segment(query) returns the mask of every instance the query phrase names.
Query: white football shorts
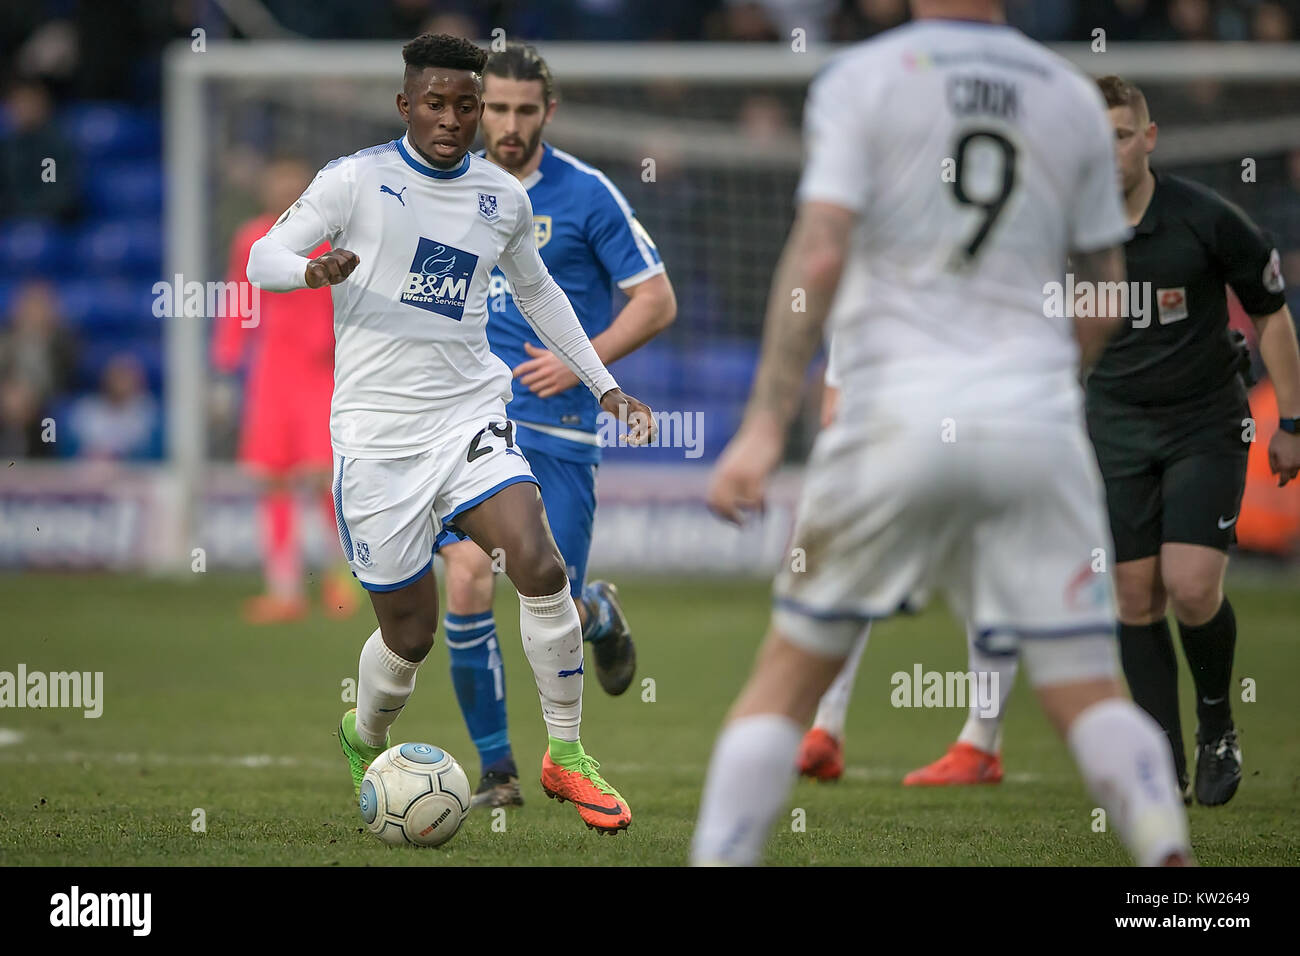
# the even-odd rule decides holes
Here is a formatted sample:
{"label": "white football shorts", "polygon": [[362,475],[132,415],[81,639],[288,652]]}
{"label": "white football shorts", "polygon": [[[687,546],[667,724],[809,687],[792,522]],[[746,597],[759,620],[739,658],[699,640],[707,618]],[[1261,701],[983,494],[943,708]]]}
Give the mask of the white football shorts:
{"label": "white football shorts", "polygon": [[434,542],[444,525],[453,524],[456,517],[510,485],[520,482],[538,483],[525,456],[515,442],[515,424],[507,419],[503,403],[500,414],[474,419],[469,423],[448,429],[447,437],[436,446],[418,454],[398,459],[349,458],[335,454],[332,488],[340,541],[352,571],[368,591],[390,591],[412,584],[431,569]]}
{"label": "white football shorts", "polygon": [[1035,685],[1118,674],[1114,636],[1115,610],[1110,571],[1113,554],[1098,466],[1082,427],[1009,424],[960,426],[948,442],[937,420],[934,428],[892,428],[873,436],[842,417],[819,435],[808,466],[793,538],[792,560],[775,578],[773,627],[811,652],[831,657],[845,656],[866,621],[922,608],[933,590],[943,590],[953,611],[976,627],[977,646],[989,653],[1011,653],[1033,638],[1026,662]]}

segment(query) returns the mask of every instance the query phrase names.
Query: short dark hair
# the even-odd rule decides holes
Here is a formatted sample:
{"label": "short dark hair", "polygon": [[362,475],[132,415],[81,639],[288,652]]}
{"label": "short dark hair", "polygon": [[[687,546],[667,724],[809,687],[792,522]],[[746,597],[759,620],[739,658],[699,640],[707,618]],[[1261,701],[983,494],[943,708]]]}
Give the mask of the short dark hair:
{"label": "short dark hair", "polygon": [[405,77],[409,78],[412,74],[431,67],[439,67],[469,71],[478,74],[482,73],[487,57],[486,52],[470,41],[450,35],[425,33],[418,36],[403,46],[402,51],[406,66]]}
{"label": "short dark hair", "polygon": [[552,74],[547,63],[532,45],[516,41],[506,44],[504,49],[489,55],[484,71],[485,74],[516,80],[539,80],[542,85],[544,102],[548,104],[557,96]]}
{"label": "short dark hair", "polygon": [[1139,122],[1150,120],[1150,113],[1144,94],[1137,86],[1116,75],[1107,75],[1098,79],[1097,83],[1108,108],[1127,107],[1132,109]]}

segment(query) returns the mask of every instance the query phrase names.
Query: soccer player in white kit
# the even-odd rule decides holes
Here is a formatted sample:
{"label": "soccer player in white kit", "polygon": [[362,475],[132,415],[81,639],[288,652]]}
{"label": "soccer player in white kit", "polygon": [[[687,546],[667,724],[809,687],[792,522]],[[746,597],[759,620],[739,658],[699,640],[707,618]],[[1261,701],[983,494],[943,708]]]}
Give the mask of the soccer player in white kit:
{"label": "soccer player in white kit", "polygon": [[[1015,648],[992,652],[982,649],[981,633],[967,621],[969,672],[978,675],[987,674],[996,679],[997,700],[972,700],[968,718],[956,742],[940,760],[903,776],[903,786],[936,786],[957,783],[1000,783],[1004,774],[1000,754],[1002,716],[1018,670]],[[844,773],[844,742],[848,708],[860,662],[870,635],[871,621],[866,621],[852,644],[843,667],[817,705],[812,727],[803,737],[795,758],[799,774],[821,781],[837,781]],[[824,379],[820,418],[823,429],[834,420],[839,405],[840,377],[837,369],[835,339],[827,341],[827,364]],[[833,328],[836,310],[856,302],[857,291],[846,281],[842,281],[826,323]]]}
{"label": "soccer player in white kit", "polygon": [[1044,284],[1061,279],[1068,252],[1078,281],[1123,281],[1126,222],[1118,198],[1110,127],[1096,86],[1065,61],[1006,26],[997,0],[913,0],[915,22],[849,49],[813,82],[805,111],[806,155],[795,223],[774,277],[759,368],[745,419],[716,466],[708,496],[714,512],[737,523],[762,503],[766,478],[781,459],[785,436],[842,273],[863,281],[857,307],[837,309],[834,339],[842,389],[839,414],[814,442],[792,544],[805,554],[805,571],[783,570],[774,583],[775,607],[765,644],[714,748],[691,852],[694,864],[757,863],[772,822],[788,798],[801,734],[867,621],[922,605],[931,589],[942,588],[954,613],[972,622],[989,647],[1016,643],[1043,707],[1074,753],[1083,776],[1139,864],[1190,863],[1187,822],[1161,731],[1123,693],[1118,677],[1112,588],[1105,574],[1086,574],[1096,549],[1110,550],[1101,480],[1084,428],[1078,370],[1096,359],[1120,317],[1054,318],[1044,306]]}
{"label": "soccer player in white kit", "polygon": [[[356,708],[345,715],[338,734],[364,814],[368,805],[361,786],[366,767],[389,745],[388,731],[412,692],[417,669],[431,648],[438,618],[437,585],[431,570],[434,541],[443,526],[457,527],[489,554],[499,553],[519,594],[521,638],[539,690],[550,742],[542,766],[542,787],[550,796],[573,802],[587,826],[609,834],[627,828],[632,816],[626,801],[604,778],[579,741],[584,643],[563,560],[548,527],[536,482],[506,414],[512,372],[489,349],[486,336],[488,284],[495,265],[509,278],[521,311],[550,351],[560,357],[610,412],[632,424],[628,440],[639,445],[653,438],[650,408],[622,392],[593,349],[564,293],[547,272],[535,246],[531,203],[514,176],[469,152],[483,109],[481,74],[487,55],[472,43],[451,36],[423,34],[402,48],[406,68],[396,107],[409,131],[398,140],[361,151],[326,165],[304,194],[251,250],[248,278],[271,291],[334,286],[336,367],[330,426],[335,458],[333,489],[340,537],[352,570],[369,592],[379,625],[361,650]],[[310,261],[302,255],[328,238],[333,251]]]}

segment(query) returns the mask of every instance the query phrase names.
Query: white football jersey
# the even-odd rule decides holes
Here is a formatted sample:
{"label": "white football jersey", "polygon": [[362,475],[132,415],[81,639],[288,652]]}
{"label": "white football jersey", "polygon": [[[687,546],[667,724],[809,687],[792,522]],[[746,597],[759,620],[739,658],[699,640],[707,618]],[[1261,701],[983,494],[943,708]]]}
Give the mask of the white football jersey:
{"label": "white football jersey", "polygon": [[828,66],[811,86],[805,113],[806,161],[797,199],[831,203],[858,213],[851,248],[827,328],[845,416],[892,419],[921,410],[972,418],[1078,422],[1082,394],[1076,382],[1078,354],[1069,318],[1047,315],[1045,284],[1062,281],[1067,253],[1092,251],[1122,243],[1128,235],[1104,102],[1094,83],[1064,60],[1011,27],[962,21],[920,20],[849,49]]}
{"label": "white football jersey", "polygon": [[363,150],[328,164],[267,235],[302,256],[324,240],[358,255],[360,264],[347,280],[333,287],[335,321],[335,383],[329,423],[335,452],[349,458],[399,458],[428,450],[449,426],[489,415],[511,399],[511,370],[487,347],[487,287],[496,264],[516,286],[536,282],[547,272],[534,244],[532,210],[526,191],[513,176],[486,160],[468,153],[455,170],[438,170],[428,164],[404,139]]}

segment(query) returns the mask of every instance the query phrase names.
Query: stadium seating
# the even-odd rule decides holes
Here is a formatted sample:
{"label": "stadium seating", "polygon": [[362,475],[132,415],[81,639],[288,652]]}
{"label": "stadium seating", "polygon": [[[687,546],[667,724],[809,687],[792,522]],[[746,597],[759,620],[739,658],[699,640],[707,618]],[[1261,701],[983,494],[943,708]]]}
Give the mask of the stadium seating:
{"label": "stadium seating", "polygon": [[161,122],[156,111],[110,102],[68,104],[58,115],[59,128],[77,149],[82,171],[82,219],[72,226],[40,221],[0,221],[0,254],[8,264],[6,279],[0,280],[0,317],[6,316],[25,278],[40,277],[53,281],[69,327],[75,331],[80,344],[75,392],[60,400],[60,407],[69,408],[78,395],[95,391],[105,362],[118,352],[129,351],[142,361],[152,394],[162,396],[163,320],[153,315],[153,285],[161,278],[163,188]]}
{"label": "stadium seating", "polygon": [[110,102],[71,104],[63,110],[60,118],[62,130],[73,142],[87,162],[94,159],[96,169],[107,159],[129,159],[142,158],[160,161],[162,142],[160,117],[156,113]]}
{"label": "stadium seating", "polygon": [[85,196],[89,209],[97,215],[126,216],[157,216],[161,214],[163,195],[162,191],[163,175],[161,162],[156,158],[149,160],[138,160],[108,163],[96,163],[93,175],[86,176]]}

